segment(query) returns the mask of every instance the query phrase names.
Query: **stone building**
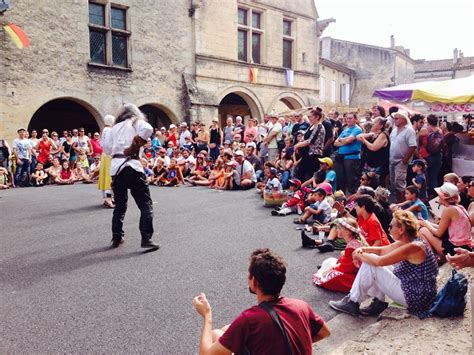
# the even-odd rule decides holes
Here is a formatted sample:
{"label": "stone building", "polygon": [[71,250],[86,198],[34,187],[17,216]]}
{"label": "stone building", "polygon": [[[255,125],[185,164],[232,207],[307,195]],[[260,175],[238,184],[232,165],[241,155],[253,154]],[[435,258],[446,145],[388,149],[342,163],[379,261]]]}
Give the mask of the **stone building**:
{"label": "stone building", "polygon": [[377,101],[371,97],[375,89],[407,83],[412,83],[414,79],[415,62],[410,56],[409,50],[395,45],[395,41],[392,35],[391,42],[391,47],[387,48],[335,39],[327,37],[321,39],[321,58],[327,59],[341,65],[346,66],[355,71],[355,84],[353,90],[351,105],[368,108]]}
{"label": "stone building", "polygon": [[180,0],[166,1],[144,0],[64,0],[60,1],[36,0],[12,0],[10,9],[0,16],[2,22],[18,24],[27,33],[31,42],[30,49],[18,50],[4,33],[0,32],[0,136],[10,139],[15,138],[17,128],[40,129],[60,130],[83,126],[88,130],[96,130],[103,126],[102,117],[106,114],[114,114],[124,102],[135,102],[146,114],[154,126],[168,125],[172,122],[200,120],[208,122],[215,116],[224,119],[228,114],[254,117],[260,119],[267,112],[312,105],[318,102],[318,65],[319,41],[313,40],[318,32],[317,12],[313,0],[205,0]]}
{"label": "stone building", "polygon": [[355,86],[355,73],[352,69],[324,58],[320,58],[319,69],[319,96],[322,107],[328,110],[335,108],[340,111],[345,109],[347,110],[351,105],[353,90]]}
{"label": "stone building", "polygon": [[428,60],[422,59],[416,60],[414,82],[426,81],[455,79],[474,75],[474,57],[464,57],[462,51],[457,49],[453,49],[453,59]]}

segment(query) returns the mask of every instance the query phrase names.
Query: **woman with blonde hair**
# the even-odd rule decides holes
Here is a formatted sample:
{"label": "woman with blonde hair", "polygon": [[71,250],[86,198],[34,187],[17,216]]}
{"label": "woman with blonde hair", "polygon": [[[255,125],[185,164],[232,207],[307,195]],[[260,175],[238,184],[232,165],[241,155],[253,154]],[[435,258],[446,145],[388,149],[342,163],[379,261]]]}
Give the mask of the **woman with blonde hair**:
{"label": "woman with blonde hair", "polygon": [[[418,225],[417,220],[411,212],[400,210],[394,213],[390,228],[394,243],[386,246],[376,247],[364,247],[356,249],[353,254],[353,258],[362,262],[361,266],[349,294],[340,301],[330,301],[329,304],[333,309],[353,315],[364,314],[362,315],[377,316],[389,305],[385,301],[386,296],[397,303],[408,308],[409,312],[423,318],[429,315],[429,310],[436,296],[437,288],[436,279],[438,272],[438,267],[436,259],[430,247],[418,237]],[[363,309],[359,309],[359,304],[369,297],[373,297],[371,304]]]}
{"label": "woman with blonde hair", "polygon": [[442,260],[447,255],[455,255],[454,248],[463,248],[471,251],[471,228],[474,224],[473,220],[463,206],[459,204],[460,200],[459,192],[457,186],[446,181],[441,187],[434,188],[439,197],[439,201],[444,207],[439,224],[432,223],[427,220],[420,220],[419,222],[422,227],[420,231],[422,236],[432,247]]}
{"label": "woman with blonde hair", "polygon": [[[106,154],[103,150],[101,157],[99,169],[98,189],[102,191],[103,205],[108,208],[114,208],[115,206],[112,197],[111,181],[110,170],[111,156]],[[101,135],[101,141],[100,145],[102,146],[107,138],[115,121],[115,117],[111,115],[106,115],[104,118],[104,122],[105,126],[102,130]]]}

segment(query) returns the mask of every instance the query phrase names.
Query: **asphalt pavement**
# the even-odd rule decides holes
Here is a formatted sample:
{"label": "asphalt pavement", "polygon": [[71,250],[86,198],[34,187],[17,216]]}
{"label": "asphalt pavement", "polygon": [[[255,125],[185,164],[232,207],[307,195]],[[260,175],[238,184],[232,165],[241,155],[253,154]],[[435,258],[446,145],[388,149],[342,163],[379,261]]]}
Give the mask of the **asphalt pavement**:
{"label": "asphalt pavement", "polygon": [[311,277],[324,258],[338,254],[320,254],[314,250],[301,249],[300,235],[292,221],[293,217],[272,217],[255,191],[235,192],[220,192],[199,187],[151,188],[155,211],[154,224],[161,250],[143,254],[138,228],[139,212],[131,197],[125,221],[126,243],[117,249],[109,249],[112,210],[101,207],[101,195],[96,186],[78,184],[71,186],[53,186],[0,191],[0,353],[132,353],[197,354],[202,321],[192,306],[192,298],[204,291],[212,305],[214,326],[221,327],[231,322],[242,310],[256,304],[256,298],[248,292],[247,279],[248,257],[254,248],[268,247],[280,253],[288,261],[287,282],[283,289],[284,295],[305,300],[327,321],[336,315],[326,303],[331,299],[338,299],[342,296],[312,286]]}

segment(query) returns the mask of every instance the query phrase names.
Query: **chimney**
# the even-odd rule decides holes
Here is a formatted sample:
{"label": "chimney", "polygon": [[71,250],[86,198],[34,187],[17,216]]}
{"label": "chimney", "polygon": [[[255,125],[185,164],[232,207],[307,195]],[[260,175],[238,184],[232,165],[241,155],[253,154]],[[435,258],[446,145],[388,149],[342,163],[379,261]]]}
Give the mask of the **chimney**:
{"label": "chimney", "polygon": [[456,47],[453,51],[453,64],[456,64],[458,59],[458,50]]}
{"label": "chimney", "polygon": [[390,41],[391,45],[390,48],[394,49],[395,47],[395,39],[394,35],[391,35],[390,37]]}

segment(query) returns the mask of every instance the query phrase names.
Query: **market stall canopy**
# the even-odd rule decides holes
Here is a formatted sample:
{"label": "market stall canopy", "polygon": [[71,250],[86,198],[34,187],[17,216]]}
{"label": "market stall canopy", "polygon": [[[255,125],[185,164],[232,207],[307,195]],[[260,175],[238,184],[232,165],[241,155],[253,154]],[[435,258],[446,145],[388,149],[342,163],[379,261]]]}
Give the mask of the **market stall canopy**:
{"label": "market stall canopy", "polygon": [[373,95],[382,99],[391,100],[402,102],[421,100],[427,102],[455,103],[457,104],[470,103],[474,103],[474,76],[462,78],[442,81],[432,81],[407,84],[376,90]]}

